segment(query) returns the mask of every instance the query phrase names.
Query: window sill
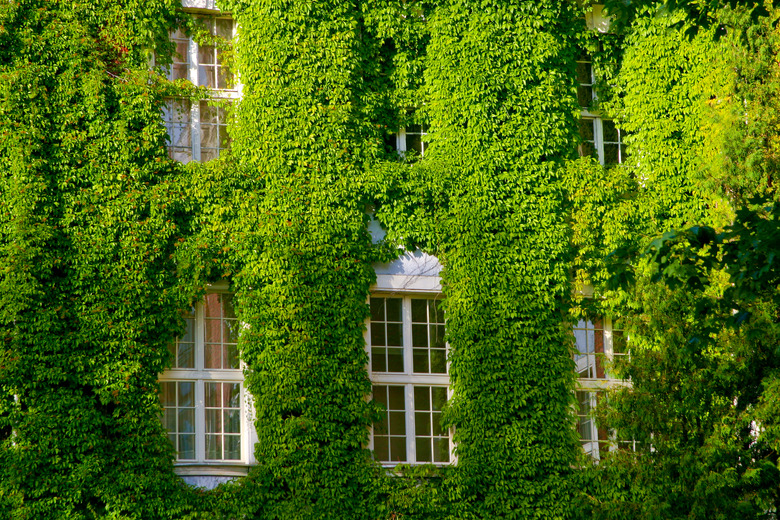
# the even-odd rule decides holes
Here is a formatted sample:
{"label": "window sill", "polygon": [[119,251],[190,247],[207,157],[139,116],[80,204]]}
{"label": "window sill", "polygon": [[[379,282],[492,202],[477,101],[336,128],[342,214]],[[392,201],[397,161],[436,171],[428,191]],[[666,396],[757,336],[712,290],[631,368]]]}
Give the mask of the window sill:
{"label": "window sill", "polygon": [[195,463],[177,463],[174,469],[175,473],[180,476],[213,476],[236,477],[242,477],[248,474],[249,464],[237,462],[233,464],[217,463],[213,464]]}

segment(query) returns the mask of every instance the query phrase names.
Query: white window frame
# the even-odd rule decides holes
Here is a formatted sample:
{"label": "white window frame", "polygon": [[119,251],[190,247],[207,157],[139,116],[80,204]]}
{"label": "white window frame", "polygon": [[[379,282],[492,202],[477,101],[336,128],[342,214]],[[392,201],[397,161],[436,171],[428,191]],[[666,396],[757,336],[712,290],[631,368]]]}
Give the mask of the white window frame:
{"label": "white window frame", "polygon": [[[609,451],[618,449],[619,445],[629,445],[633,449],[633,441],[617,442],[612,431],[603,436],[604,430],[600,432],[592,413],[596,406],[599,395],[607,396],[608,390],[618,387],[630,385],[630,381],[614,378],[609,369],[609,364],[613,363],[617,357],[629,358],[630,354],[626,343],[626,352],[616,353],[614,349],[615,333],[619,331],[624,334],[623,329],[616,329],[612,317],[601,317],[602,329],[596,329],[594,322],[590,320],[580,320],[573,325],[576,352],[574,355],[575,369],[578,376],[584,372],[588,373],[589,377],[578,377],[576,391],[577,427],[578,435],[586,422],[590,439],[580,439],[583,450],[595,460],[600,460],[602,447],[607,446]],[[593,339],[595,339],[595,329],[603,331],[603,352],[598,352],[588,344],[591,338],[589,331],[593,331]],[[586,413],[582,413],[580,406],[583,394],[587,394],[589,408]],[[580,331],[579,335],[574,331]]]}
{"label": "white window frame", "polygon": [[[257,441],[253,423],[254,417],[252,401],[244,386],[244,377],[243,372],[245,365],[241,361],[238,369],[205,369],[205,308],[202,300],[193,305],[195,311],[194,342],[195,355],[194,368],[170,368],[159,375],[158,379],[160,383],[193,381],[195,385],[195,458],[179,460],[177,451],[175,464],[179,473],[186,474],[190,473],[197,474],[211,473],[218,474],[245,474],[245,470],[237,473],[228,469],[244,467],[255,462],[253,451],[254,445]],[[241,457],[235,460],[223,459],[206,459],[206,425],[205,384],[210,382],[215,383],[240,383],[240,443]],[[224,283],[209,288],[207,294],[232,294]],[[208,471],[209,467],[217,471]]]}
{"label": "white window frame", "polygon": [[[606,165],[605,144],[617,145],[618,149],[617,163],[609,163],[612,164],[621,164],[625,161],[624,153],[623,132],[619,127],[615,126],[617,134],[617,141],[605,141],[604,136],[604,122],[607,121],[615,122],[611,119],[602,117],[601,114],[590,112],[587,107],[581,107],[581,121],[591,121],[593,128],[593,139],[592,143],[597,159],[602,166]],[[591,101],[597,100],[597,94],[595,86],[596,80],[594,71],[592,65],[592,60],[580,58],[576,60],[576,64],[587,64],[589,68],[590,83],[578,83],[578,87],[589,88],[591,91]],[[581,156],[585,155],[582,147],[579,151]],[[582,140],[586,143],[590,143],[592,141],[586,140]]]}
{"label": "white window frame", "polygon": [[[230,88],[222,89],[210,88],[211,96],[207,99],[190,103],[189,115],[190,141],[190,158],[182,162],[196,161],[201,162],[203,157],[202,148],[203,132],[201,122],[201,105],[206,103],[218,110],[221,106],[221,102],[231,102],[240,98],[242,89],[238,74],[233,74],[233,84]],[[187,37],[187,55],[182,57],[186,59],[187,69],[187,75],[186,79],[194,85],[199,86],[199,44],[191,37]],[[232,23],[232,38],[235,39],[237,32],[237,26],[230,16],[218,11],[206,11],[200,10],[196,13],[192,13],[196,18],[205,19],[229,19]],[[173,135],[170,135],[170,128],[176,123],[172,118],[168,104],[179,100],[169,100],[163,110],[163,119],[169,131],[170,143],[168,147],[170,154],[174,154],[173,150],[174,146]],[[173,80],[173,66],[168,71],[168,79]],[[224,148],[220,148],[218,142],[217,157]],[[188,103],[190,100],[180,100]]]}
{"label": "white window frame", "polygon": [[[441,374],[423,373],[414,373],[413,366],[411,300],[416,299],[441,301],[441,294],[378,292],[371,293],[371,297],[380,298],[402,298],[402,321],[404,368],[404,372],[376,372],[372,370],[371,361],[371,355],[370,318],[366,323],[365,342],[369,360],[368,371],[372,386],[400,386],[404,388],[406,455],[406,461],[379,461],[384,467],[393,467],[399,464],[418,465],[432,464],[441,466],[453,464],[457,461],[454,453],[453,432],[451,428],[448,432],[449,446],[450,450],[448,462],[417,462],[415,424],[414,387],[438,387],[447,389],[447,400],[452,397],[449,378],[449,346],[447,345],[446,373]],[[374,451],[374,429],[372,425],[368,449]]]}
{"label": "white window frame", "polygon": [[408,150],[408,137],[411,135],[416,135],[420,137],[421,149],[421,153],[418,154],[420,158],[424,156],[428,146],[428,142],[424,140],[424,137],[428,135],[428,130],[427,125],[419,125],[420,132],[409,132],[406,127],[402,127],[396,135],[396,150],[401,157],[405,157]]}

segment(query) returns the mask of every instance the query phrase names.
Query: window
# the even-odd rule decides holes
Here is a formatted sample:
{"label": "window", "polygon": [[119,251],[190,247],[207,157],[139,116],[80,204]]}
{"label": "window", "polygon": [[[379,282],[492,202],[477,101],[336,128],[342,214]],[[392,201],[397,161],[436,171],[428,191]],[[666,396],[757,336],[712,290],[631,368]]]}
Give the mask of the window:
{"label": "window", "polygon": [[427,127],[423,125],[410,125],[407,127],[401,128],[397,134],[388,136],[385,143],[388,148],[396,151],[403,158],[408,151],[413,151],[417,157],[422,157],[425,153],[429,143],[423,139],[427,136]]}
{"label": "window", "polygon": [[444,338],[444,316],[439,299],[419,297],[371,296],[370,301],[370,322],[366,333],[371,366],[370,375],[373,385],[373,397],[384,409],[381,420],[373,426],[372,447],[376,459],[384,463],[428,463],[443,464],[451,462],[451,433],[441,427],[441,414],[448,397],[449,378],[446,356],[447,347]]}
{"label": "window", "polygon": [[[170,36],[176,48],[172,64],[168,71],[168,79],[173,80],[185,79],[196,85],[212,89],[212,100],[195,103],[182,99],[170,99],[163,108],[163,118],[170,140],[169,155],[172,159],[186,163],[191,160],[208,161],[217,158],[221,151],[229,147],[230,139],[228,138],[224,102],[238,98],[238,93],[235,78],[224,64],[224,51],[216,45],[199,44],[179,29]],[[230,18],[213,16],[196,16],[195,18],[206,28],[212,38],[230,41],[234,33],[234,23]]]}
{"label": "window", "polygon": [[185,316],[186,333],[169,346],[173,362],[172,368],[162,374],[160,378],[164,425],[177,454],[177,461],[181,463],[239,463],[248,461],[250,449],[247,434],[249,421],[242,382],[243,378],[237,347],[240,326],[233,309],[233,296],[228,293],[213,292],[206,295],[203,301],[189,310]]}
{"label": "window", "polygon": [[597,461],[603,453],[617,447],[629,447],[630,441],[617,441],[615,434],[598,425],[593,413],[600,399],[606,397],[605,390],[625,382],[617,379],[614,368],[629,357],[624,332],[613,324],[612,319],[599,317],[592,320],[579,320],[573,329],[577,351],[574,357],[579,385],[576,395],[577,411],[577,428],[583,450]]}
{"label": "window", "polygon": [[579,123],[579,132],[582,142],[578,151],[580,156],[592,156],[597,158],[602,165],[610,165],[623,163],[625,159],[625,148],[622,138],[622,131],[618,128],[613,120],[605,119],[594,113],[590,112],[593,101],[597,99],[595,88],[595,77],[593,71],[591,58],[587,54],[583,54],[576,60],[576,70],[578,86],[577,91],[578,102],[581,108],[581,117]]}
{"label": "window", "polygon": [[592,321],[588,320],[581,320],[573,327],[577,352],[575,358],[576,368],[579,379],[615,379],[614,374],[610,369],[613,365],[618,364],[627,354],[625,338],[622,330],[613,328],[611,319],[596,318]]}

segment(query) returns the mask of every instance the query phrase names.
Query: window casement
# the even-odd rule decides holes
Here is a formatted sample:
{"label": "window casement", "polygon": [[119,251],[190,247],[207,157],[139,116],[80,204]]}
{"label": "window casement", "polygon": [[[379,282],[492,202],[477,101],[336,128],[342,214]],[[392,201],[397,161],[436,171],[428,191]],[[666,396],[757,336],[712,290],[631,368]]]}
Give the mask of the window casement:
{"label": "window casement", "polygon": [[[163,120],[170,139],[169,155],[172,159],[185,163],[192,160],[205,162],[217,158],[221,151],[229,148],[230,140],[227,131],[225,104],[239,97],[238,87],[235,77],[225,65],[223,48],[212,44],[200,44],[179,29],[170,36],[176,50],[168,73],[168,80],[188,80],[194,85],[211,89],[211,99],[193,103],[186,99],[168,99],[163,108]],[[195,19],[207,29],[211,38],[231,41],[236,30],[233,21],[230,17],[195,15]]]}
{"label": "window casement", "polygon": [[232,294],[225,292],[209,292],[203,301],[192,307],[185,316],[186,333],[169,346],[173,362],[172,367],[159,376],[163,411],[162,421],[176,452],[177,464],[215,464],[248,463],[250,457],[248,403],[243,386],[243,374],[237,347],[240,324],[234,313]]}
{"label": "window casement", "polygon": [[400,129],[396,137],[396,149],[402,157],[406,156],[407,152],[413,151],[417,157],[422,157],[425,153],[429,143],[423,139],[427,136],[427,129],[425,125],[410,125]]}
{"label": "window casement", "polygon": [[626,381],[617,379],[614,367],[628,359],[629,353],[624,332],[609,317],[596,317],[592,319],[580,320],[573,327],[576,349],[574,357],[579,387],[576,391],[577,419],[577,429],[583,449],[588,455],[597,460],[609,450],[632,447],[632,441],[618,440],[616,434],[598,425],[594,412],[600,399],[606,398],[606,391],[619,385],[625,385]]}
{"label": "window casement", "polygon": [[581,141],[578,151],[580,156],[591,156],[596,158],[601,165],[611,165],[624,163],[625,158],[625,146],[623,142],[623,131],[618,128],[613,120],[604,118],[600,115],[591,111],[591,106],[597,98],[595,87],[595,79],[591,59],[587,54],[583,54],[576,60],[577,88],[577,96],[581,111],[581,116],[579,122],[579,133]]}
{"label": "window casement", "polygon": [[621,329],[614,327],[611,319],[598,317],[591,320],[579,320],[573,329],[577,351],[574,357],[576,366],[577,376],[580,380],[615,380],[613,371],[609,369],[628,355],[625,336]]}
{"label": "window casement", "polygon": [[449,395],[449,380],[447,358],[447,346],[444,340],[445,326],[441,300],[429,297],[386,295],[372,295],[370,299],[370,321],[367,328],[367,346],[370,357],[369,375],[372,382],[373,399],[384,408],[380,421],[373,425],[370,446],[376,459],[385,465],[426,463],[445,464],[452,462],[452,443],[451,432],[441,427],[441,413]]}

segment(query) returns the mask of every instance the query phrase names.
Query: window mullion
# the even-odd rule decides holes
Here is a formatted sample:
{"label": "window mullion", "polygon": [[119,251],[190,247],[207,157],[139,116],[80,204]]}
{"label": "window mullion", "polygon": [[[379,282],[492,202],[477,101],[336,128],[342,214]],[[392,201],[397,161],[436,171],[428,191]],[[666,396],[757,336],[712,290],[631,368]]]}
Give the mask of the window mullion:
{"label": "window mullion", "polygon": [[604,139],[603,136],[603,123],[602,118],[598,117],[594,119],[594,139],[597,149],[598,159],[601,165],[605,165]]}
{"label": "window mullion", "polygon": [[410,464],[416,462],[416,450],[415,427],[414,418],[415,420],[414,405],[414,384],[408,384],[403,386],[405,390],[406,408],[407,456],[407,460]]}

